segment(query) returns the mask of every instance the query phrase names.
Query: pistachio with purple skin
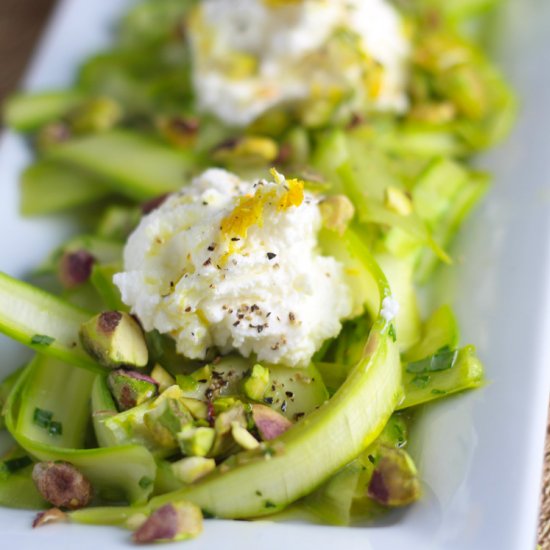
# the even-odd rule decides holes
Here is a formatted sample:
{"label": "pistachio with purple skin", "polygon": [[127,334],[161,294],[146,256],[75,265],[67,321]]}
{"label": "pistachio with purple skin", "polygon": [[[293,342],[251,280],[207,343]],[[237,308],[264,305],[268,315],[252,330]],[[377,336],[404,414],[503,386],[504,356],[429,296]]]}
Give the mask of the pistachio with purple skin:
{"label": "pistachio with purple skin", "polygon": [[62,256],[59,265],[58,275],[60,281],[65,288],[74,288],[86,282],[91,276],[93,266],[96,261],[95,257],[87,251],[83,249],[74,251],[66,251]]}
{"label": "pistachio with purple skin", "polygon": [[292,422],[282,415],[271,408],[267,406],[259,404],[254,404],[252,407],[252,417],[262,441],[268,441],[276,438],[288,430],[292,426]]}
{"label": "pistachio with purple skin", "polygon": [[95,316],[81,325],[79,334],[82,345],[89,355],[95,359],[102,365],[109,368],[115,368],[123,366],[142,367],[146,366],[148,362],[148,352],[142,328],[132,316],[124,312],[116,311],[106,311]]}
{"label": "pistachio with purple skin", "polygon": [[178,116],[160,118],[157,122],[157,127],[164,138],[172,144],[183,149],[187,149],[193,145],[197,137],[200,126],[198,119]]}
{"label": "pistachio with purple skin", "polygon": [[135,407],[154,397],[158,394],[158,385],[154,379],[135,370],[117,369],[109,373],[107,380],[107,384],[116,403],[120,411],[125,411]]}
{"label": "pistachio with purple skin", "polygon": [[399,507],[409,505],[420,498],[421,491],[420,482],[413,461],[404,450],[384,446],[380,448],[378,460],[367,489],[367,495],[380,504],[391,507]]}
{"label": "pistachio with purple skin", "polygon": [[51,509],[38,513],[33,521],[32,526],[34,528],[40,527],[44,525],[68,521],[68,515],[62,511],[58,508],[51,508]]}
{"label": "pistachio with purple skin", "polygon": [[38,490],[44,499],[59,508],[65,508],[73,510],[87,506],[91,499],[92,495],[92,486],[88,479],[78,470],[71,464],[64,462],[42,462],[35,464],[32,474],[32,478]]}
{"label": "pistachio with purple skin", "polygon": [[71,138],[72,134],[70,127],[65,122],[57,121],[48,124],[41,128],[36,137],[36,146],[41,151],[45,151],[65,142]]}
{"label": "pistachio with purple skin", "polygon": [[133,535],[133,540],[138,543],[167,542],[184,540],[198,536],[202,532],[203,524],[203,520],[202,513],[199,507],[189,502],[183,501],[179,501],[163,506],[154,511],[148,519],[137,529]]}

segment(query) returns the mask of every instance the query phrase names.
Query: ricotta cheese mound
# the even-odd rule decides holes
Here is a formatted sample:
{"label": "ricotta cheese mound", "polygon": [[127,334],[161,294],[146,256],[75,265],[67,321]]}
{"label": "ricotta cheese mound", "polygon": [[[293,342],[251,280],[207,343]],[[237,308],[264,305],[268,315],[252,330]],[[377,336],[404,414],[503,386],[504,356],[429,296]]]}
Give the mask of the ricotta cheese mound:
{"label": "ricotta cheese mound", "polygon": [[410,47],[400,15],[386,0],[205,0],[196,9],[190,21],[189,33],[193,55],[193,77],[199,105],[205,111],[213,113],[229,125],[242,126],[249,124],[270,108],[283,103],[310,100],[303,107],[313,109],[324,102],[363,112],[368,104],[372,109],[404,111],[407,106],[405,88]]}
{"label": "ricotta cheese mound", "polygon": [[345,282],[343,266],[332,257],[322,256],[318,249],[317,235],[322,223],[318,197],[304,191],[302,181],[290,180],[273,170],[274,181],[247,182],[224,170],[210,168],[144,218],[129,238],[124,251],[124,271],[113,276],[123,300],[139,318],[146,331],[156,330],[174,337],[178,352],[192,359],[204,359],[212,346],[222,353],[236,350],[246,357],[256,354],[258,360],[289,366],[305,366],[326,339],[337,336],[341,329],[341,321],[352,312],[351,292]]}

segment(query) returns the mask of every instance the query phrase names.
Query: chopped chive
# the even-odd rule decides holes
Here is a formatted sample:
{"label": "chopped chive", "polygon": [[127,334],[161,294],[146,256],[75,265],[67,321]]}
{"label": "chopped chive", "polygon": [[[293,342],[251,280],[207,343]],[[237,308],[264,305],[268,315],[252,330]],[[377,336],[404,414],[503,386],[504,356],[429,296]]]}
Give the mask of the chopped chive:
{"label": "chopped chive", "polygon": [[50,346],[55,340],[56,339],[50,336],[40,334],[36,334],[32,336],[31,340],[31,344],[33,345],[37,345]]}
{"label": "chopped chive", "polygon": [[49,427],[53,417],[53,413],[39,408],[35,408],[33,415],[33,422],[37,425],[42,428],[47,428]]}
{"label": "chopped chive", "polygon": [[52,420],[49,425],[48,428],[48,433],[51,435],[62,435],[62,423],[57,421]]}
{"label": "chopped chive", "polygon": [[3,464],[4,468],[10,473],[13,473],[28,466],[28,465],[32,464],[32,460],[27,456],[16,458],[4,461]]}

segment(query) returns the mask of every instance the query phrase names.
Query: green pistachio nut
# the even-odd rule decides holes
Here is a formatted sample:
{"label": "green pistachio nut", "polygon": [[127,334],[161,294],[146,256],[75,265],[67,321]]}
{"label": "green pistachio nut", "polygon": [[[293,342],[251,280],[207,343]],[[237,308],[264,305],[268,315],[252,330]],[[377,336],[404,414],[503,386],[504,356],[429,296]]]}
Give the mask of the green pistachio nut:
{"label": "green pistachio nut", "polygon": [[267,406],[258,404],[254,404],[252,407],[252,417],[257,430],[262,440],[267,441],[274,439],[286,431],[292,426],[292,422],[278,412]]}
{"label": "green pistachio nut", "polygon": [[125,411],[135,407],[151,399],[157,395],[158,391],[158,387],[156,382],[153,378],[136,371],[121,369],[117,369],[110,372],[107,378],[107,384],[116,403],[120,411]]}
{"label": "green pistachio nut", "polygon": [[177,435],[177,440],[183,454],[187,456],[200,457],[206,456],[210,451],[214,443],[216,433],[214,429],[209,427],[197,427],[190,424],[182,429]]}
{"label": "green pistachio nut", "polygon": [[276,142],[270,138],[261,136],[254,136],[250,135],[234,139],[228,140],[216,146],[212,152],[212,157],[217,161],[226,165],[253,165],[251,166],[269,164],[276,160],[279,153],[279,148]]}
{"label": "green pistachio nut", "polygon": [[190,456],[179,460],[171,464],[171,468],[176,478],[186,484],[190,484],[205,476],[211,472],[216,468],[216,463],[214,459],[201,456]]}
{"label": "green pistachio nut", "polygon": [[153,368],[150,375],[152,379],[154,379],[158,386],[160,392],[164,392],[168,388],[176,383],[176,382],[173,376],[159,364],[156,364]]}
{"label": "green pistachio nut", "polygon": [[179,399],[169,398],[160,400],[155,408],[145,413],[143,419],[145,425],[153,438],[159,445],[169,448],[177,446],[176,435],[187,425],[193,421],[191,414]]}
{"label": "green pistachio nut", "polygon": [[198,506],[186,501],[178,501],[164,505],[153,512],[141,525],[133,534],[133,540],[138,543],[166,542],[179,541],[196,537],[202,532],[203,526],[203,518],[201,510]]}
{"label": "green pistachio nut", "polygon": [[122,366],[145,367],[148,361],[148,352],[143,332],[137,321],[127,313],[116,311],[108,311],[98,314],[80,326],[80,339],[85,351],[102,365],[109,368],[116,368]]}
{"label": "green pistachio nut", "polygon": [[262,400],[270,382],[270,373],[268,368],[266,368],[259,364],[255,364],[252,369],[251,374],[244,380],[243,387],[244,394],[250,399],[256,401],[260,401]]}
{"label": "green pistachio nut", "polygon": [[256,449],[260,444],[249,431],[245,428],[238,422],[234,421],[231,426],[231,434],[235,442],[241,447],[246,450]]}
{"label": "green pistachio nut", "polygon": [[392,507],[399,507],[408,505],[420,499],[421,490],[420,483],[414,463],[408,454],[402,449],[382,446],[380,449],[378,459],[368,486],[367,493],[370,498],[385,506]]}
{"label": "green pistachio nut", "polygon": [[86,134],[106,131],[114,127],[121,120],[123,113],[121,106],[111,98],[105,97],[97,97],[89,100],[75,109],[69,116],[69,121],[71,129],[77,134]]}
{"label": "green pistachio nut", "polygon": [[208,406],[206,402],[196,399],[192,398],[182,397],[180,400],[185,406],[196,420],[208,420]]}
{"label": "green pistachio nut", "polygon": [[221,397],[214,400],[212,404],[213,404],[215,414],[218,415],[227,411],[242,403],[237,398],[228,396],[226,397]]}

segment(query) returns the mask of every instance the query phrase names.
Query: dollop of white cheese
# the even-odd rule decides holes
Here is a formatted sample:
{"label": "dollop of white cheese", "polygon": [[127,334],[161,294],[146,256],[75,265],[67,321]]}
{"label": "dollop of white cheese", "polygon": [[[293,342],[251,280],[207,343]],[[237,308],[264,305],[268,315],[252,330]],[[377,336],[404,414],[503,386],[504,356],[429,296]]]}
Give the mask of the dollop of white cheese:
{"label": "dollop of white cheese", "polygon": [[173,337],[179,352],[190,358],[204,359],[208,349],[214,346],[223,354],[237,349],[244,357],[255,353],[258,360],[290,366],[305,366],[326,339],[336,336],[341,329],[341,320],[350,315],[352,307],[350,290],[345,282],[342,265],[331,257],[322,256],[318,250],[317,235],[321,225],[321,215],[317,197],[303,191],[302,182],[287,179],[273,171],[275,181],[247,182],[224,170],[209,169],[145,217],[129,238],[124,251],[124,272],[115,275],[114,281],[120,290],[123,300],[139,318],[146,331],[156,329]]}
{"label": "dollop of white cheese", "polygon": [[239,126],[247,125],[273,106],[291,102],[313,100],[363,111],[367,105],[374,109],[404,111],[407,105],[405,90],[410,45],[400,15],[386,0],[205,0],[199,5],[190,21],[189,32],[193,54],[194,83],[200,108],[213,113],[228,124]]}

